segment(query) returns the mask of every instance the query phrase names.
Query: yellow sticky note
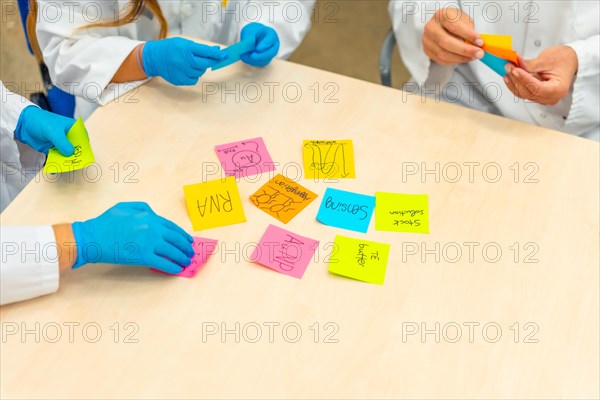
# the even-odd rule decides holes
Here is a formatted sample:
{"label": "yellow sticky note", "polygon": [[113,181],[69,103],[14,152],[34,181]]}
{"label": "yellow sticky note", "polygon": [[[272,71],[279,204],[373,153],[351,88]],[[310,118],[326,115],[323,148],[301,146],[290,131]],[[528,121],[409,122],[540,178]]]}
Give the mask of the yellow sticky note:
{"label": "yellow sticky note", "polygon": [[50,148],[44,169],[44,173],[51,174],[68,172],[85,168],[96,161],[90,145],[88,133],[81,118],[79,118],[73,125],[67,134],[67,138],[75,148],[74,154],[68,157],[63,156],[56,148]]}
{"label": "yellow sticky note", "polygon": [[222,0],[221,4],[222,6],[222,8],[226,8],[228,1],[229,0]]}
{"label": "yellow sticky note", "polygon": [[355,178],[355,171],[353,145],[351,140],[303,140],[303,158],[305,177],[307,179]]}
{"label": "yellow sticky note", "polygon": [[370,283],[380,284],[384,283],[389,253],[390,245],[361,239],[357,239],[336,235],[334,243],[334,248],[330,257],[329,264],[329,271],[335,274]]}
{"label": "yellow sticky note", "polygon": [[484,45],[493,47],[506,49],[508,50],[512,50],[512,37],[508,35],[500,35],[484,34],[479,35],[484,41]]}
{"label": "yellow sticky note", "polygon": [[390,231],[420,233],[429,233],[429,229],[428,194],[401,194],[395,193],[377,192],[376,196],[375,219],[376,217],[375,229],[381,231]]}
{"label": "yellow sticky note", "polygon": [[189,215],[191,220],[194,231],[203,230],[223,226],[245,222],[246,220],[238,188],[235,177],[226,177],[228,178],[184,186],[184,193]]}

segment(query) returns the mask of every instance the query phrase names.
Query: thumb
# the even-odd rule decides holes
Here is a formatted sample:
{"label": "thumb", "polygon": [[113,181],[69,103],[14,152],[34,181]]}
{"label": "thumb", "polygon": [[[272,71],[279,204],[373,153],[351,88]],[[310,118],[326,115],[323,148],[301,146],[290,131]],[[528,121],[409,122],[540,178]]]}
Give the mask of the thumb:
{"label": "thumb", "polygon": [[62,131],[58,131],[53,134],[51,138],[51,141],[53,144],[62,155],[67,157],[73,155],[74,151],[74,147],[71,143],[66,136],[66,132]]}

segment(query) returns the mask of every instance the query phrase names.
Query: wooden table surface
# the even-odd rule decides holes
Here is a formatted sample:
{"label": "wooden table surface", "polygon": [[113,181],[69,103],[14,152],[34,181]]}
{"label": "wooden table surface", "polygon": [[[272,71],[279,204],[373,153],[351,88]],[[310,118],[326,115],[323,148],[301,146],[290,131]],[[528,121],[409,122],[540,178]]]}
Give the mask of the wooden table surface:
{"label": "wooden table surface", "polygon": [[[98,110],[86,121],[98,166],[57,180],[39,175],[2,214],[2,225],[48,224],[92,218],[119,201],[146,201],[158,212],[192,232],[183,197],[183,185],[220,178],[214,145],[262,136],[280,171],[321,195],[327,186],[369,194],[379,191],[429,194],[430,235],[374,231],[374,221],[366,235],[325,226],[315,220],[321,197],[284,227],[320,241],[318,261],[312,263],[301,281],[246,261],[268,224],[283,225],[251,204],[248,198],[269,177],[249,178],[238,183],[248,222],[196,233],[220,241],[219,250],[194,279],[166,277],[141,268],[90,265],[63,276],[58,293],[2,308],[1,394],[3,398],[442,398],[597,398],[599,394],[599,143],[434,101],[425,102],[418,96],[279,60],[264,70],[238,65],[207,74],[195,88],[175,88],[158,79]],[[372,285],[328,274],[326,258],[336,233],[392,244],[385,286]],[[327,183],[301,179],[302,139],[353,139],[356,161],[357,178]]]}

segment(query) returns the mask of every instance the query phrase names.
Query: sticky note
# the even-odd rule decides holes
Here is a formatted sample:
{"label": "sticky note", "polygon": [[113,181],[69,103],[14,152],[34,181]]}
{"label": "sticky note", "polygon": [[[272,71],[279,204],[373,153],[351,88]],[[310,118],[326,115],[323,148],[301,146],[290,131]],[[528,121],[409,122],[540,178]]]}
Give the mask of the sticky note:
{"label": "sticky note", "polygon": [[226,176],[234,176],[238,178],[247,176],[256,175],[276,170],[274,164],[262,138],[250,139],[221,145],[214,147]]}
{"label": "sticky note", "polygon": [[480,61],[482,62],[502,77],[508,74],[505,68],[509,61],[503,59],[493,55],[487,52],[484,52],[484,57]]}
{"label": "sticky note", "polygon": [[228,47],[221,50],[227,54],[227,58],[213,66],[212,71],[217,70],[232,64],[240,60],[242,55],[251,52],[255,49],[255,41],[252,39],[246,39]]}
{"label": "sticky note", "polygon": [[513,49],[512,41],[512,37],[508,35],[483,34],[482,34],[480,35],[484,42],[484,45],[511,50]]}
{"label": "sticky note", "polygon": [[270,224],[260,240],[251,257],[253,261],[283,274],[301,279],[311,260],[320,242],[291,232]]}
{"label": "sticky note", "polygon": [[218,241],[213,239],[209,239],[197,237],[194,237],[194,241],[192,245],[195,252],[190,265],[184,268],[182,272],[178,274],[170,274],[154,269],[152,270],[163,274],[189,278],[194,277],[212,254],[216,248]]}
{"label": "sticky note", "polygon": [[245,222],[246,220],[236,181],[234,177],[226,177],[228,178],[184,186],[184,193],[188,211],[194,231],[203,230],[223,226]]}
{"label": "sticky note", "polygon": [[81,118],[79,118],[73,125],[67,134],[67,139],[71,142],[75,149],[74,154],[68,157],[63,156],[56,148],[50,148],[44,169],[44,173],[51,174],[68,172],[85,168],[95,162],[95,158],[90,145],[88,133]]}
{"label": "sticky note", "polygon": [[306,188],[281,174],[278,174],[261,187],[258,191],[249,197],[253,204],[263,211],[286,224],[291,220],[314,200],[319,196]]}
{"label": "sticky note", "polygon": [[482,48],[485,51],[495,56],[514,63],[514,64],[518,65],[518,55],[516,51],[502,48],[484,45]]}
{"label": "sticky note", "polygon": [[383,284],[385,279],[387,264],[389,255],[390,245],[381,243],[336,235],[334,245],[329,261],[329,272],[339,275],[370,283]]}
{"label": "sticky note", "polygon": [[352,140],[303,140],[303,159],[305,178],[308,179],[350,178],[355,178],[355,171],[353,145]]}
{"label": "sticky note", "polygon": [[376,192],[376,199],[375,224],[375,229],[381,231],[411,232],[414,233],[429,233],[428,208],[428,194],[402,194],[396,193]]}
{"label": "sticky note", "polygon": [[368,228],[375,205],[375,197],[331,188],[327,188],[324,195],[316,218],[320,222],[327,225],[359,232],[366,233]]}

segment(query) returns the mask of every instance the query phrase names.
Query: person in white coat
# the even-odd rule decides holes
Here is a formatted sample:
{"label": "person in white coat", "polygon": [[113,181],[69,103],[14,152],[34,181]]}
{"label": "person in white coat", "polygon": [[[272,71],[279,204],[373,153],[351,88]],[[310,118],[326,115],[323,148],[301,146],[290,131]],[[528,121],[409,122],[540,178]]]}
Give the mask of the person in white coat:
{"label": "person in white coat", "polygon": [[256,50],[241,59],[247,64],[259,67],[265,66],[275,57],[286,58],[295,50],[310,27],[314,0],[284,0],[275,2],[266,0],[211,0],[105,0],[101,1],[85,0],[74,2],[67,0],[39,0],[30,11],[28,32],[37,56],[45,61],[53,83],[65,91],[76,95],[76,115],[86,117],[99,105],[103,105],[141,84],[148,77],[159,76],[176,85],[193,85],[204,72],[221,59],[222,55],[212,47],[200,45],[192,46],[187,41],[164,38],[179,35],[199,38],[226,45],[249,38],[255,39]]}
{"label": "person in white coat", "polygon": [[[483,111],[596,140],[600,138],[600,114],[597,107],[600,102],[600,45],[599,3],[595,1],[544,1],[540,2],[518,1],[502,2],[480,1],[416,1],[391,0],[389,10],[402,59],[413,77],[404,90],[438,98]],[[479,61],[484,55],[481,47],[484,43],[480,34],[509,35],[513,37],[513,48],[522,56],[518,66],[511,63],[506,66],[506,76],[502,77]]]}

